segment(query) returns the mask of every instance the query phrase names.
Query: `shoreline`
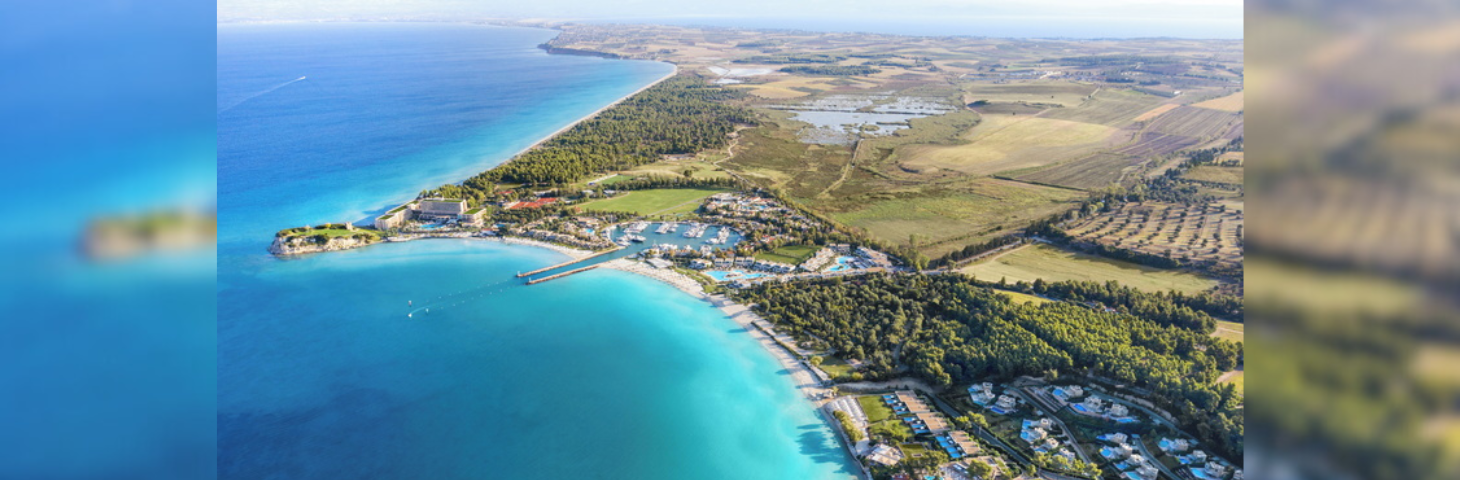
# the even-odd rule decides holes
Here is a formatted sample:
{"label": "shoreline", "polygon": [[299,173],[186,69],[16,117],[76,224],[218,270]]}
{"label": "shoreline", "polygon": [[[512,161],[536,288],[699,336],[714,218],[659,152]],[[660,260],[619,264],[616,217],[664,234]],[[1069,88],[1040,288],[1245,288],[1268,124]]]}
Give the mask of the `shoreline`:
{"label": "shoreline", "polygon": [[[748,307],[720,294],[707,294],[698,282],[682,274],[669,270],[657,269],[644,264],[623,259],[616,259],[600,264],[605,268],[609,268],[643,276],[666,283],[696,298],[706,301],[718,309],[728,318],[740,326],[788,371],[796,388],[813,407],[818,409],[828,401],[834,390],[823,386],[819,377],[799,358],[761,328],[766,322]],[[839,425],[828,423],[830,427],[840,429]]]}
{"label": "shoreline", "polygon": [[644,86],[639,88],[564,126],[552,132],[508,157],[508,159],[484,171],[489,171],[511,162],[530,151],[585,121],[590,120],[608,109],[615,106],[632,97],[675,76],[679,73],[679,65],[667,62],[657,62],[667,64],[672,67],[670,72]]}

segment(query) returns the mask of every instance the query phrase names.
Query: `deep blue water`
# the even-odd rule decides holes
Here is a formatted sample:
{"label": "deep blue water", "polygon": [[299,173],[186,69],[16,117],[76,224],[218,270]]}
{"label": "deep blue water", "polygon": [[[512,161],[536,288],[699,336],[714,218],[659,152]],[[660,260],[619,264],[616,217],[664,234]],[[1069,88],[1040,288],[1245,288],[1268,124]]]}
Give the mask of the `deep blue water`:
{"label": "deep blue water", "polygon": [[845,478],[852,468],[831,432],[793,388],[788,374],[739,327],[709,305],[652,280],[616,271],[598,270],[528,287],[512,274],[563,261],[559,253],[480,240],[428,240],[279,261],[263,252],[274,231],[305,223],[362,219],[437,184],[460,179],[504,160],[533,141],[671,71],[668,65],[543,54],[533,46],[552,37],[551,31],[447,25],[379,24],[219,26],[218,91],[220,217],[218,311],[218,465],[221,478],[728,478]]}

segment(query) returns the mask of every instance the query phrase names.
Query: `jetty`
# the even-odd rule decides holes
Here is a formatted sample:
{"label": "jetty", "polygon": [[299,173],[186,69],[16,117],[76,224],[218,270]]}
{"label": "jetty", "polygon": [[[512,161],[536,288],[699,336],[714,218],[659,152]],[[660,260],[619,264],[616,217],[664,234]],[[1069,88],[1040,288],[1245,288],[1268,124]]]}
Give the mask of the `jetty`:
{"label": "jetty", "polygon": [[538,279],[530,280],[526,282],[527,285],[531,285],[571,275],[598,268],[603,264],[596,264],[552,275]]}
{"label": "jetty", "polygon": [[[567,266],[604,255],[615,252],[622,249],[622,247],[600,252],[581,258],[571,260],[550,266],[527,272],[521,272],[516,275],[519,278],[525,277]],[[529,281],[529,284],[534,283]],[[555,278],[555,276],[548,278]]]}

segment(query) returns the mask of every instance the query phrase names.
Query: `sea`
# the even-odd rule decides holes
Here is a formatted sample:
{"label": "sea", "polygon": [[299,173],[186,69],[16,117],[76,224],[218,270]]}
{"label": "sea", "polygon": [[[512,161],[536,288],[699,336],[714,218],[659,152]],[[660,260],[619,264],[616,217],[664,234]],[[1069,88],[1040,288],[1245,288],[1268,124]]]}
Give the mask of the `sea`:
{"label": "sea", "polygon": [[795,389],[792,377],[739,326],[707,303],[654,280],[604,268],[528,287],[514,274],[567,260],[554,250],[475,239],[424,240],[280,260],[265,251],[276,230],[337,221],[363,221],[433,186],[459,181],[499,163],[537,140],[673,71],[669,64],[546,54],[536,47],[557,34],[551,30],[428,23],[322,23],[218,26],[217,62],[219,233],[218,245],[217,417],[219,477],[245,479],[378,478],[830,479],[852,477],[856,468],[814,408]]}

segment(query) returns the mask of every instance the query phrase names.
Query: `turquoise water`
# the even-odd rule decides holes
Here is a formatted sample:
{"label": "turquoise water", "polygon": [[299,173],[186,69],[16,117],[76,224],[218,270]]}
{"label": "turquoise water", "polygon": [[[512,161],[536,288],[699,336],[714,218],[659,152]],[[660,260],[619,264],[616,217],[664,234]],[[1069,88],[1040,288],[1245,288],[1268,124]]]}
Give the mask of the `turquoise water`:
{"label": "turquoise water", "polygon": [[424,189],[496,163],[535,140],[668,72],[663,64],[546,55],[532,47],[554,35],[550,31],[442,25],[354,25],[223,27],[219,29],[219,162],[220,216],[218,318],[218,468],[222,478],[766,478],[843,478],[853,469],[831,432],[797,391],[786,372],[738,326],[709,305],[653,280],[611,270],[597,270],[529,287],[512,275],[567,259],[550,250],[465,239],[426,240],[282,260],[263,253],[273,231],[298,224],[367,217]]}

